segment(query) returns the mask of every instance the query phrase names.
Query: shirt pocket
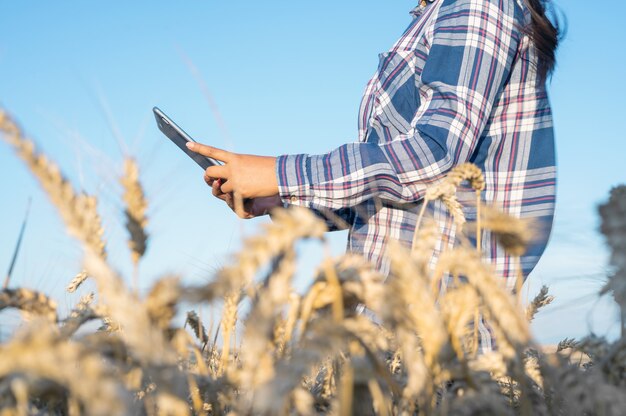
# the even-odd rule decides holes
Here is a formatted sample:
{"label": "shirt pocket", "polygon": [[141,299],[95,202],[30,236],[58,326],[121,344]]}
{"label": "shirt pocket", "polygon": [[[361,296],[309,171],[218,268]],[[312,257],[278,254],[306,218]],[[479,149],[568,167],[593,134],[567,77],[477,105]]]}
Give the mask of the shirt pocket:
{"label": "shirt pocket", "polygon": [[377,82],[373,108],[370,123],[371,134],[367,141],[374,142],[384,142],[393,140],[400,135],[412,134],[413,130],[412,123],[420,102],[419,94],[417,90],[416,75],[416,55],[414,50],[394,50],[379,54],[379,62],[377,76]]}

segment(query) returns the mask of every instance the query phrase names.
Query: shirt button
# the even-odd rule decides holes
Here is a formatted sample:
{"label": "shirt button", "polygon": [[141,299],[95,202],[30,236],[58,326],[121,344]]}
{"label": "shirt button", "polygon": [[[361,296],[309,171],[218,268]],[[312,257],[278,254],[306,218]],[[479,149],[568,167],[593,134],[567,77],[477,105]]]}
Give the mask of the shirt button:
{"label": "shirt button", "polygon": [[298,197],[294,195],[290,196],[290,200],[293,204],[294,203],[298,201]]}

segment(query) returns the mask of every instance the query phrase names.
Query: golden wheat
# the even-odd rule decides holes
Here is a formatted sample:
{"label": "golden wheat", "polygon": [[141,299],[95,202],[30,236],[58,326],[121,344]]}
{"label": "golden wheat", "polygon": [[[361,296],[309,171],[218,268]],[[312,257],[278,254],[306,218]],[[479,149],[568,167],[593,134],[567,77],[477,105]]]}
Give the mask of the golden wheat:
{"label": "golden wheat", "polygon": [[553,296],[548,295],[548,287],[544,285],[541,287],[540,291],[526,308],[526,316],[528,321],[532,321],[539,310],[553,302],[554,298]]}
{"label": "golden wheat", "polygon": [[66,288],[67,292],[72,293],[73,293],[87,280],[88,276],[87,272],[85,271],[81,271],[76,275],[68,285]]}
{"label": "golden wheat", "polygon": [[[387,280],[366,260],[354,254],[324,260],[303,296],[296,294],[291,283],[297,266],[294,245],[302,238],[322,239],[326,225],[306,209],[277,210],[261,233],[245,240],[243,250],[206,285],[187,287],[177,275],[160,278],[144,298],[129,289],[105,259],[101,224],[93,198],[76,194],[56,166],[39,154],[6,113],[0,111],[0,128],[4,138],[29,167],[60,212],[70,232],[83,243],[85,272],[77,275],[67,289],[73,293],[89,275],[96,282],[97,294],[84,295],[66,318],[56,319],[56,304],[46,296],[26,289],[0,291],[0,308],[15,307],[33,316],[7,340],[0,342],[0,414],[119,415],[123,414],[273,415],[284,414],[470,415],[487,414],[622,414],[626,404],[626,337],[612,342],[592,336],[579,342],[567,338],[558,345],[556,353],[540,352],[531,336],[528,323],[552,298],[544,287],[524,311],[480,254],[480,242],[475,250],[466,244],[443,251],[431,265],[440,230],[434,221],[421,221],[427,203],[437,198],[448,207],[457,225],[466,221],[455,191],[466,179],[477,194],[477,242],[483,228],[492,234],[506,251],[519,257],[533,238],[525,222],[481,205],[480,194],[486,185],[479,168],[469,164],[459,166],[434,188],[427,191],[411,248],[389,241],[390,274]],[[622,271],[626,238],[623,189],[618,188],[601,211],[604,232],[613,251],[612,262],[617,271],[604,290],[613,290],[619,303],[622,299]],[[126,162],[124,201],[142,230],[130,229],[133,260],[136,266],[145,249],[145,201],[134,162]],[[209,335],[196,312],[187,313],[187,321],[197,339],[178,325],[177,312],[181,302],[212,302],[225,299],[221,322],[208,349]],[[497,351],[476,355],[477,339],[470,323],[477,322],[477,312],[491,324],[498,347]],[[251,304],[238,329],[240,303],[247,297]],[[84,324],[95,319],[103,321],[105,329],[94,331]],[[455,279],[454,285],[441,281],[449,275]],[[584,364],[573,353],[588,356]],[[266,272],[260,283],[255,280],[262,271]],[[222,334],[221,347],[215,340]]]}
{"label": "golden wheat", "polygon": [[0,291],[0,310],[7,308],[17,308],[23,312],[44,317],[53,322],[57,320],[57,303],[42,293],[26,289],[20,288],[18,289],[4,289]]}
{"label": "golden wheat", "polygon": [[0,109],[0,130],[5,141],[12,147],[15,152],[26,164],[59,211],[67,227],[70,234],[84,242],[92,251],[101,257],[105,257],[105,243],[103,239],[104,232],[101,224],[101,220],[96,208],[97,199],[84,193],[76,194],[67,179],[62,175],[57,165],[38,152],[33,142],[25,138],[22,132],[15,122],[11,119],[7,113]]}
{"label": "golden wheat", "polygon": [[[139,177],[139,167],[136,161],[132,158],[127,158],[124,162],[124,173],[120,180],[124,191],[122,197],[125,205],[126,227],[130,237],[128,244],[131,251],[132,260],[136,268],[147,247],[148,236],[146,232],[146,228],[148,221],[146,214],[147,208],[147,201]],[[137,286],[137,281],[134,285]]]}
{"label": "golden wheat", "polygon": [[187,313],[186,323],[193,329],[194,334],[203,346],[204,347],[208,342],[208,337],[206,329],[202,323],[197,313],[193,311]]}

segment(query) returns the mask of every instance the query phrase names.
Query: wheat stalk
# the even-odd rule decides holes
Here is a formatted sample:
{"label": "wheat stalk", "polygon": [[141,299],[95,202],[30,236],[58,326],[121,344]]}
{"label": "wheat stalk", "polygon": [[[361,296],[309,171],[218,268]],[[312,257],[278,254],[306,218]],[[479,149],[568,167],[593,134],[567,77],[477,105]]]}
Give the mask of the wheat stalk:
{"label": "wheat stalk", "polygon": [[563,351],[567,349],[573,349],[577,347],[578,343],[575,339],[571,338],[566,338],[564,339],[558,343],[557,347],[556,352],[560,352]]}
{"label": "wheat stalk", "polygon": [[549,288],[545,285],[541,287],[540,292],[539,292],[532,301],[527,307],[526,312],[526,317],[529,322],[533,320],[538,310],[552,303],[555,297],[548,295]]}
{"label": "wheat stalk", "polygon": [[[407,366],[408,378],[403,397],[410,403],[418,402],[423,409],[432,407],[431,398],[436,385],[441,381],[442,371],[441,364],[450,358],[452,351],[449,342],[449,338],[443,318],[436,305],[436,300],[429,288],[428,276],[425,272],[425,264],[412,257],[409,251],[397,242],[390,241],[387,252],[391,265],[390,278],[386,286],[387,292],[386,297],[397,299],[391,303],[386,303],[378,313],[388,327],[394,330],[401,348],[404,361],[411,364]],[[419,342],[414,335],[420,336]]]}
{"label": "wheat stalk", "polygon": [[529,343],[530,338],[527,321],[523,317],[516,305],[511,295],[496,279],[495,274],[488,264],[483,263],[477,253],[467,248],[458,248],[441,254],[439,266],[453,274],[466,276],[470,285],[474,288],[489,312],[497,327],[503,331],[504,339],[500,340],[502,352],[506,351],[507,342],[514,350],[519,351]]}
{"label": "wheat stalk", "polygon": [[143,188],[139,179],[139,167],[134,158],[127,158],[124,162],[124,174],[120,180],[124,191],[122,196],[125,206],[126,228],[129,234],[128,245],[131,251],[131,256],[135,270],[134,275],[134,285],[136,290],[138,290],[138,265],[146,250],[148,237],[146,232],[146,228],[148,221],[146,214],[147,208],[147,201],[145,197]]}
{"label": "wheat stalk", "polygon": [[236,326],[238,305],[240,297],[240,293],[232,293],[225,296],[223,310],[220,327],[221,328],[223,343],[219,366],[217,372],[218,376],[222,375],[227,368],[230,357],[230,347],[232,335]]}
{"label": "wheat stalk", "polygon": [[609,201],[599,207],[599,212],[602,219],[601,230],[605,236],[611,249],[611,263],[614,268],[613,272],[601,293],[612,292],[615,300],[619,305],[621,313],[621,317],[622,337],[626,337],[626,219],[626,185],[621,185],[611,190]]}
{"label": "wheat stalk", "polygon": [[66,288],[67,292],[72,293],[73,293],[87,280],[88,276],[87,272],[85,271],[81,271],[76,275],[68,285]]}
{"label": "wheat stalk", "polygon": [[94,292],[81,297],[78,303],[71,312],[69,317],[65,319],[60,329],[62,338],[68,338],[74,334],[82,325],[91,320],[100,318],[100,315],[91,305],[95,297]]}
{"label": "wheat stalk", "polygon": [[0,379],[15,374],[29,374],[39,379],[52,380],[65,387],[69,395],[75,397],[90,415],[103,415],[120,414],[133,411],[134,406],[128,393],[116,378],[114,368],[107,366],[100,356],[91,352],[78,343],[62,341],[56,328],[44,322],[35,321],[8,342],[0,345]]}
{"label": "wheat stalk", "polygon": [[176,276],[167,276],[158,280],[152,287],[144,301],[145,308],[151,321],[157,327],[163,330],[169,329],[172,320],[176,314],[177,310],[177,305],[181,294],[180,283],[180,277]]}
{"label": "wheat stalk", "polygon": [[57,208],[69,231],[72,235],[80,240],[99,256],[105,258],[105,243],[102,237],[104,233],[96,207],[97,199],[84,193],[75,193],[71,185],[61,173],[57,165],[38,152],[33,142],[24,137],[22,132],[15,122],[11,119],[7,113],[0,109],[0,131],[4,140],[12,147],[15,152],[25,163]]}
{"label": "wheat stalk", "polygon": [[208,343],[208,337],[207,332],[198,315],[195,311],[187,311],[186,323],[192,328],[193,332],[196,337],[200,342],[203,347]]}
{"label": "wheat stalk", "polygon": [[[452,273],[466,276],[471,287],[475,289],[482,301],[492,324],[492,328],[499,342],[499,350],[507,359],[511,360],[512,369],[511,376],[518,381],[526,398],[531,389],[525,379],[525,370],[523,366],[524,349],[528,346],[532,345],[527,321],[516,305],[515,299],[500,285],[496,279],[494,271],[487,265],[482,262],[478,253],[467,248],[459,248],[448,252],[444,252],[440,258],[440,264]],[[525,399],[521,404],[521,412],[527,415],[531,413],[530,403]]]}
{"label": "wheat stalk", "polygon": [[156,364],[175,363],[176,359],[173,353],[167,344],[161,331],[152,322],[152,318],[148,309],[150,305],[144,305],[124,287],[121,279],[100,256],[92,252],[87,247],[85,261],[85,268],[96,282],[101,299],[106,306],[111,318],[121,326],[123,338],[133,349],[137,354],[137,358],[143,362]]}
{"label": "wheat stalk", "polygon": [[59,211],[69,231],[84,244],[86,270],[96,281],[99,292],[106,301],[111,317],[125,329],[123,333],[126,341],[135,348],[141,358],[149,362],[175,362],[175,358],[172,354],[163,337],[152,325],[147,311],[138,305],[137,300],[129,294],[123,286],[121,279],[111,269],[105,260],[104,242],[102,238],[103,232],[99,215],[96,210],[96,199],[83,194],[75,194],[70,183],[62,176],[57,166],[36,151],[33,143],[25,138],[19,128],[4,112],[0,112],[0,129],[6,142],[10,144],[36,177]]}
{"label": "wheat stalk", "polygon": [[20,288],[18,289],[4,289],[0,291],[0,310],[12,307],[27,313],[41,316],[53,322],[57,320],[57,303],[42,293],[27,289]]}
{"label": "wheat stalk", "polygon": [[450,337],[451,343],[459,361],[464,361],[469,351],[475,351],[475,345],[468,346],[469,340],[474,333],[470,333],[469,325],[475,318],[475,311],[480,307],[480,300],[474,290],[465,285],[459,287],[444,293],[439,301],[440,308]]}
{"label": "wheat stalk", "polygon": [[532,221],[515,217],[499,210],[494,207],[484,206],[482,216],[482,226],[486,229],[488,229],[507,253],[513,256],[522,256],[535,235],[535,226]]}
{"label": "wheat stalk", "polygon": [[273,211],[273,223],[264,225],[264,232],[246,239],[243,244],[243,248],[233,259],[232,264],[221,269],[216,275],[214,280],[208,284],[200,287],[191,287],[186,289],[184,297],[192,302],[209,301],[239,292],[250,283],[259,269],[280,254],[292,248],[296,241],[306,238],[312,238],[321,239],[326,229],[324,223],[306,208],[292,207],[288,209],[277,209]]}
{"label": "wheat stalk", "polygon": [[147,201],[144,194],[143,188],[139,179],[139,167],[136,161],[132,158],[127,158],[124,163],[124,173],[120,181],[124,189],[123,198],[126,205],[125,214],[127,218],[126,226],[130,236],[129,247],[131,249],[133,262],[137,264],[146,251],[147,243],[147,235],[145,231],[148,221],[146,216],[147,206]]}
{"label": "wheat stalk", "polygon": [[422,206],[418,218],[416,226],[416,230],[420,228],[421,221],[425,213],[426,208],[429,201],[441,200],[448,209],[453,217],[456,224],[460,226],[465,223],[466,219],[461,205],[456,198],[456,193],[457,189],[463,181],[468,181],[477,194],[477,206],[480,206],[480,194],[485,187],[485,181],[481,170],[475,165],[471,163],[463,163],[452,168],[445,178],[441,180],[438,184],[428,188],[424,196]]}
{"label": "wheat stalk", "polygon": [[285,355],[286,347],[292,339],[293,333],[300,313],[301,297],[295,293],[291,293],[289,296],[289,307],[287,317],[284,323],[283,328],[277,341],[277,348],[279,356]]}
{"label": "wheat stalk", "polygon": [[289,295],[292,291],[291,280],[295,271],[295,250],[290,249],[276,259],[263,284],[254,296],[250,312],[245,322],[244,340],[240,352],[241,366],[235,377],[246,394],[242,395],[241,400],[237,408],[241,413],[245,413],[253,405],[259,386],[264,385],[275,376],[274,331],[278,316],[278,312],[289,300]]}
{"label": "wheat stalk", "polygon": [[[95,294],[83,296],[67,318],[57,322],[55,302],[36,292],[22,289],[0,291],[0,309],[13,306],[37,316],[10,339],[0,343],[0,415],[20,413],[89,414],[303,414],[424,414],[620,414],[625,407],[626,337],[610,343],[605,339],[591,336],[578,343],[568,339],[558,344],[557,352],[570,348],[586,354],[591,360],[577,362],[564,354],[545,354],[537,352],[528,327],[536,312],[552,300],[544,286],[524,312],[501,282],[492,266],[481,261],[481,229],[489,230],[508,254],[518,258],[518,288],[522,281],[519,259],[532,237],[527,223],[480,204],[485,183],[479,168],[461,164],[425,196],[411,249],[389,242],[391,272],[387,281],[367,260],[353,254],[323,261],[302,300],[290,286],[295,267],[294,245],[301,238],[322,238],[325,226],[307,210],[278,211],[262,233],[245,240],[243,250],[205,286],[184,288],[177,277],[167,277],[156,282],[144,300],[126,288],[104,256],[101,234],[92,239],[89,233],[102,229],[93,204],[85,207],[86,196],[77,195],[55,166],[40,155],[4,112],[0,112],[0,127],[4,139],[21,155],[53,200],[72,234],[84,244],[86,268],[67,287],[73,293],[90,274],[98,288],[98,304],[94,304]],[[428,202],[437,199],[449,209],[457,226],[464,221],[463,209],[456,199],[456,189],[466,180],[477,194],[476,250],[466,245],[441,253],[435,266],[432,255],[440,238],[440,223],[421,221]],[[177,327],[176,313],[180,300],[209,301],[226,297],[221,323],[214,336],[223,333],[222,347],[215,340],[209,352],[204,352],[185,329]],[[603,229],[613,250],[615,273],[603,291],[612,290],[621,302],[624,237],[624,188],[619,188],[602,209]],[[129,212],[133,205],[143,233],[146,203],[133,160],[125,162],[125,203]],[[469,325],[483,317],[491,323],[498,351],[474,355],[478,342]],[[241,345],[236,345],[238,306],[246,293],[252,304],[242,326]],[[202,345],[208,342],[208,334],[197,314],[189,312],[186,321]],[[145,251],[145,238],[129,229],[135,267]],[[109,332],[76,333],[90,319],[103,319]],[[444,275],[456,280],[446,291],[432,290]],[[258,274],[269,269],[263,281],[255,283]]]}

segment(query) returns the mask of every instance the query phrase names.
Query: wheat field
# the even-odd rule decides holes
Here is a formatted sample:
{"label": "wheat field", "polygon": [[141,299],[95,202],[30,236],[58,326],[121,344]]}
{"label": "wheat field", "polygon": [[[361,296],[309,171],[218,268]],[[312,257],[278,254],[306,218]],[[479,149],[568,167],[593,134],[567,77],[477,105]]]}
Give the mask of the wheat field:
{"label": "wheat field", "polygon": [[[593,337],[563,340],[554,351],[545,351],[532,339],[528,323],[553,299],[545,286],[525,308],[518,297],[509,292],[469,242],[442,254],[436,267],[428,264],[439,231],[422,212],[411,249],[393,243],[388,253],[392,268],[387,279],[362,258],[353,254],[322,260],[306,292],[298,295],[292,285],[297,259],[294,247],[299,240],[312,239],[324,244],[325,224],[306,209],[277,210],[259,234],[246,239],[242,249],[204,285],[191,286],[178,276],[166,276],[157,281],[144,297],[137,293],[137,269],[148,246],[148,203],[139,178],[139,166],[131,157],[124,161],[123,196],[129,251],[135,268],[134,287],[128,287],[108,261],[97,197],[77,192],[55,163],[41,153],[8,113],[0,109],[0,138],[29,167],[61,217],[69,233],[80,242],[84,252],[83,270],[68,270],[67,291],[74,292],[88,279],[94,280],[98,291],[84,295],[67,316],[60,316],[55,300],[28,288],[12,288],[8,275],[0,295],[0,309],[17,308],[25,320],[10,338],[0,343],[0,415],[301,415],[626,415],[626,186],[616,187],[600,210],[603,232],[612,251],[612,273],[602,291],[612,293],[622,313],[622,338],[612,342]],[[484,182],[480,169],[467,163],[455,168],[444,181],[429,190],[424,202],[442,199],[460,226],[466,221],[455,195],[458,186],[466,181],[477,193],[478,222],[466,228],[479,237],[484,229],[493,232],[510,255],[521,256],[529,239],[529,224],[479,204]],[[490,322],[499,349],[479,355],[475,317],[481,315]],[[222,305],[220,322],[208,326],[197,310],[181,311],[182,305]],[[437,283],[445,273],[467,277],[440,294]],[[238,306],[249,301],[249,312],[240,317]],[[176,323],[180,314],[187,313],[183,325]],[[100,321],[98,330],[86,323]]]}

